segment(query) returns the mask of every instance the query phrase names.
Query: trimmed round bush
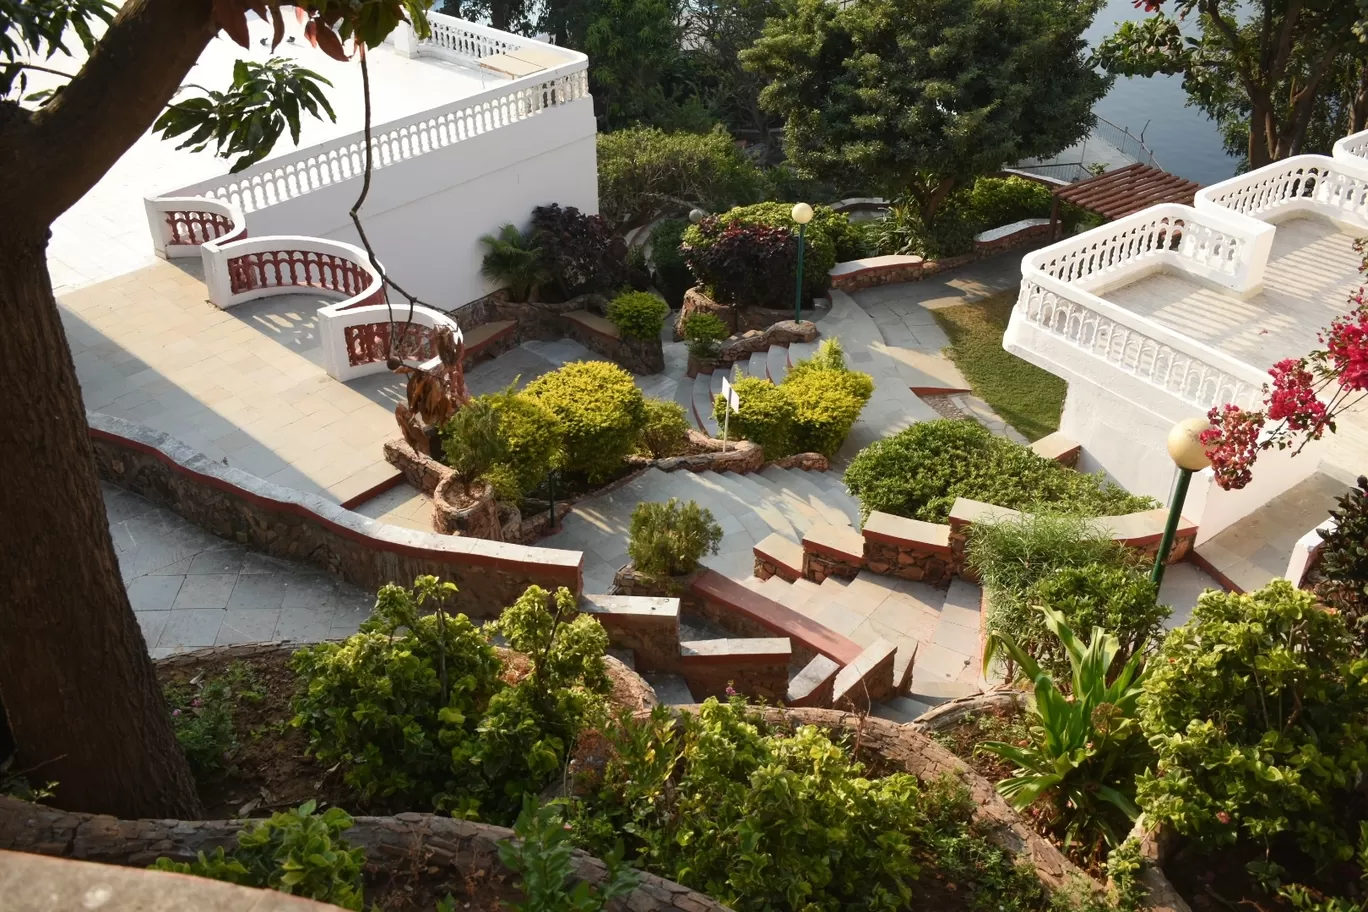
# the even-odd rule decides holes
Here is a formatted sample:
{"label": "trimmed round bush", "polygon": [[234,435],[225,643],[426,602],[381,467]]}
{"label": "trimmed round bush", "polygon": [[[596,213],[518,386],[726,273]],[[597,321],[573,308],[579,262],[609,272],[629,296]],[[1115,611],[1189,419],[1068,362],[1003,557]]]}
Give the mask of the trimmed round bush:
{"label": "trimmed round bush", "polygon": [[479,397],[490,401],[498,417],[498,434],[504,443],[505,451],[497,466],[507,469],[521,496],[537,487],[559,459],[563,448],[563,428],[556,414],[535,398],[510,387],[504,391]]}
{"label": "trimmed round bush", "polygon": [[649,341],[659,339],[670,308],[663,300],[648,292],[634,291],[621,294],[612,299],[607,307],[606,316],[618,329],[622,337]]}
{"label": "trimmed round bush", "polygon": [[780,387],[793,407],[791,442],[792,452],[815,452],[832,457],[840,448],[867,401],[869,394],[859,395],[864,386],[860,381],[869,379],[866,375],[843,371],[810,371],[794,379],[786,378]]}
{"label": "trimmed round bush", "polygon": [[1004,507],[1026,511],[1049,506],[1086,516],[1118,515],[1157,507],[1152,498],[1135,496],[1106,480],[1104,476],[1078,473],[1037,455],[1029,448],[993,434],[973,420],[940,420],[919,422],[860,451],[843,476],[849,491],[860,499],[863,517],[877,511],[930,522],[944,522],[958,496]]}
{"label": "trimmed round bush", "polygon": [[646,399],[645,404],[645,423],[641,433],[639,449],[654,458],[662,458],[680,454],[687,444],[689,424],[683,407],[677,402],[658,399]]}
{"label": "trimmed round bush", "polygon": [[613,476],[636,445],[646,421],[645,398],[628,372],[615,364],[601,361],[571,362],[531,382],[523,392],[539,401],[559,419],[564,433],[564,467],[566,471],[584,476],[592,483],[599,483]]}
{"label": "trimmed round bush", "polygon": [[714,314],[702,312],[693,312],[683,319],[680,324],[680,332],[687,341],[690,354],[697,358],[706,359],[716,356],[719,350],[719,344],[731,335],[724,321]]}
{"label": "trimmed round bush", "polygon": [[726,419],[726,400],[720,394],[715,400],[714,416],[720,433],[725,420],[729,420],[728,431],[732,439],[744,438],[761,446],[768,461],[792,454],[794,403],[781,389],[767,380],[756,377],[743,377],[734,384],[740,408]]}

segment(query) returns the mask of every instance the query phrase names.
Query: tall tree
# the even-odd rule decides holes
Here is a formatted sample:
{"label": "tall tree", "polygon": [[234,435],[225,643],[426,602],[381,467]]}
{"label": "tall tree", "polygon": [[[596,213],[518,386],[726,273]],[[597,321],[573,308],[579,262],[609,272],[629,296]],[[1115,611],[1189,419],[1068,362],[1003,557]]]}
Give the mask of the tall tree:
{"label": "tall tree", "polygon": [[[219,28],[246,47],[248,9],[283,25],[278,9],[262,0],[127,0],[115,15],[103,0],[0,0],[0,211],[0,382],[7,393],[0,401],[0,511],[0,563],[7,585],[0,597],[0,692],[19,754],[19,766],[58,781],[57,801],[66,808],[127,816],[187,817],[199,809],[193,782],[175,739],[141,632],[124,589],[107,525],[79,388],[47,269],[46,248],[52,222],[89,190],[156,119]],[[407,0],[299,0],[311,19],[306,31],[323,49],[340,56],[347,39],[374,47],[405,15],[421,24],[426,3]],[[39,106],[23,99],[27,71],[50,68],[47,60],[78,39],[90,53],[78,72]],[[223,122],[230,131],[249,131],[254,124],[240,120]],[[98,39],[93,35],[102,19],[110,24]]]}
{"label": "tall tree", "polygon": [[[1363,95],[1363,65],[1368,56],[1363,43],[1368,17],[1368,0],[1145,0],[1144,5],[1153,14],[1138,22],[1126,22],[1098,48],[1098,57],[1111,73],[1136,76],[1181,75],[1190,100],[1220,124],[1229,147],[1240,147],[1249,168],[1303,152],[1344,113],[1346,127],[1364,122],[1353,118],[1354,111],[1368,109],[1368,96]],[[1347,92],[1355,99],[1346,108],[1332,99]]]}
{"label": "tall tree", "polygon": [[930,225],[939,206],[956,187],[1022,158],[1053,155],[1081,138],[1092,125],[1092,105],[1104,95],[1110,81],[1090,67],[1081,36],[1097,11],[1100,0],[861,0],[841,5],[822,0],[798,0],[787,15],[770,21],[756,45],[741,55],[747,66],[771,80],[760,96],[762,107],[785,118],[785,152],[796,166],[819,177],[839,178],[856,172],[892,196],[908,194],[916,200],[924,221]]}
{"label": "tall tree", "polygon": [[760,105],[759,96],[767,81],[761,75],[746,68],[741,62],[741,52],[750,48],[761,35],[767,20],[782,11],[782,0],[683,0],[682,20],[684,32],[683,51],[699,75],[704,104],[726,123],[732,131],[743,137],[768,144],[770,130],[779,125],[779,120]]}

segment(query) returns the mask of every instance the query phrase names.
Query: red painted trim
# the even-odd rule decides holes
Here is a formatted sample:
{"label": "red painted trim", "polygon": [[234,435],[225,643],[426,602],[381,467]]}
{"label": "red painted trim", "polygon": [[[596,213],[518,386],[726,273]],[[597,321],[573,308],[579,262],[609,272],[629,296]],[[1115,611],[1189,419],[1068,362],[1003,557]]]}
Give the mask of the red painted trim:
{"label": "red painted trim", "polygon": [[358,506],[403,483],[405,477],[402,472],[398,472],[383,481],[341,503],[344,509],[353,510]]}
{"label": "red painted trim", "polygon": [[934,395],[947,395],[969,393],[973,391],[971,389],[947,387],[912,386],[908,388],[917,396]]}
{"label": "red painted trim", "polygon": [[379,540],[344,527],[325,518],[300,504],[275,500],[251,492],[218,478],[197,472],[182,465],[155,447],[94,428],[88,428],[91,437],[109,442],[127,449],[151,455],[174,471],[201,484],[243,499],[274,512],[298,516],[312,521],[345,539],[364,545],[372,550],[428,559],[445,563],[509,568],[521,572],[533,572],[564,579],[577,592],[582,586],[582,552],[579,565],[573,567],[521,561],[469,552],[455,552],[417,547]]}
{"label": "red painted trim", "polygon": [[741,584],[706,568],[691,583],[690,590],[707,600],[720,604],[754,621],[781,636],[786,636],[806,647],[824,655],[843,666],[852,663],[863,651],[860,646],[847,638],[803,615],[752,591]]}

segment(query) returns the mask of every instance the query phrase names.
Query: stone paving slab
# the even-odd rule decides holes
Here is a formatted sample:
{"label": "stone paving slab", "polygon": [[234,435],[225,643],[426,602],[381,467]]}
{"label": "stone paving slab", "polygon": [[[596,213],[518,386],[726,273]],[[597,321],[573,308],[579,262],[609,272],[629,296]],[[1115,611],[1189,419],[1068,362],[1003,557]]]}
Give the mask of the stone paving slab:
{"label": "stone paving slab", "polygon": [[318,569],[255,553],[210,534],[173,513],[127,491],[103,483],[102,490],[113,541],[128,595],[152,656],[159,657],[201,647],[277,640],[306,643],[350,635],[369,614],[375,597]]}

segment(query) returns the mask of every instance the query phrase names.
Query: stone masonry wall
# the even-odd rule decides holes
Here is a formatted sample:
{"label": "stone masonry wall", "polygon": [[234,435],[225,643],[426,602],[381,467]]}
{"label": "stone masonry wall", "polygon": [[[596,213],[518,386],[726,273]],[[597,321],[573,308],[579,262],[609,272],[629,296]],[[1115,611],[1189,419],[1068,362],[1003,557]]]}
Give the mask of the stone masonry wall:
{"label": "stone masonry wall", "polygon": [[532,584],[551,590],[564,586],[577,593],[582,589],[582,553],[444,536],[379,524],[318,497],[278,486],[211,460],[166,435],[123,420],[93,413],[87,415],[97,467],[102,479],[166,507],[216,535],[271,555],[319,566],[370,592],[389,582],[410,583],[417,575],[432,574],[458,585],[455,608],[473,617],[494,617]]}

